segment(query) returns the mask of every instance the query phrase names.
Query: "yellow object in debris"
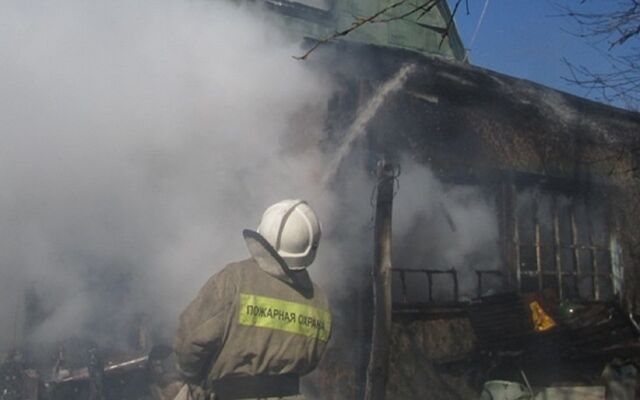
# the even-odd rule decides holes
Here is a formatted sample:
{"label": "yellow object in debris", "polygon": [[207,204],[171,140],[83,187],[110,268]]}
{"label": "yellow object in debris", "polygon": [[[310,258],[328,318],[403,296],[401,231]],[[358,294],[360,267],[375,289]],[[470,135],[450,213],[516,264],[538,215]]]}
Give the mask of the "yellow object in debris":
{"label": "yellow object in debris", "polygon": [[539,332],[543,332],[549,330],[553,328],[557,325],[555,321],[545,312],[537,301],[534,301],[528,304],[530,308],[535,331]]}

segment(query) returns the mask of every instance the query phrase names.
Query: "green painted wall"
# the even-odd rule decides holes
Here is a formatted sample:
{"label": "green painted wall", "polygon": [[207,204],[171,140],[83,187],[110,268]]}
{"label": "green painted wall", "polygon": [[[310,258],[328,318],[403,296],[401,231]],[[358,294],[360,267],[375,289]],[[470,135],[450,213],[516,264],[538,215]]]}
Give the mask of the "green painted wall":
{"label": "green painted wall", "polygon": [[[367,23],[341,39],[343,40],[406,49],[424,54],[439,55],[447,58],[462,60],[464,56],[464,48],[454,24],[450,30],[449,35],[440,46],[441,34],[429,27],[445,28],[450,18],[450,11],[444,0],[422,17],[419,12],[399,20],[380,23]],[[269,8],[276,11],[285,28],[294,34],[314,39],[322,39],[348,27],[359,17],[368,17],[398,0],[300,0],[309,5],[283,0],[267,0]],[[382,18],[389,18],[403,15],[414,8],[413,4],[423,4],[411,0],[387,12]]]}

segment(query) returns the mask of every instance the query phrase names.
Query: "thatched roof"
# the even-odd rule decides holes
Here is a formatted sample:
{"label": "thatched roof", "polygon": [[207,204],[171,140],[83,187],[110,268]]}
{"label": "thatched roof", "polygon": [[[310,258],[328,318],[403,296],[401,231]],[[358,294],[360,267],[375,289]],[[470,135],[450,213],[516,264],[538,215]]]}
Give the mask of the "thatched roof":
{"label": "thatched roof", "polygon": [[417,68],[400,92],[389,99],[369,128],[374,143],[381,152],[409,151],[415,157],[444,173],[485,175],[494,171],[514,171],[567,178],[586,176],[608,176],[613,172],[619,175],[628,170],[633,160],[627,151],[630,144],[640,142],[636,135],[640,130],[640,114],[581,98],[534,83],[463,63],[378,47],[339,44],[322,53],[322,62],[329,62],[339,75],[375,83],[383,81],[406,63],[415,63]]}

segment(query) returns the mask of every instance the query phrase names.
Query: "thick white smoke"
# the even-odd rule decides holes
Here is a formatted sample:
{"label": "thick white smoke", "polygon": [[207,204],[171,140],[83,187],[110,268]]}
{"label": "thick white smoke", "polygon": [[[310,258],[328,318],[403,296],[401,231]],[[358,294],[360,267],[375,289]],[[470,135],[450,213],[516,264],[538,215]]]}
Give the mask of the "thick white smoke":
{"label": "thick white smoke", "polygon": [[[321,131],[331,84],[290,56],[300,52],[253,10],[213,1],[117,0],[108,2],[7,0],[0,3],[0,315],[0,342],[5,349],[27,338],[54,341],[71,335],[110,338],[141,312],[172,321],[210,274],[230,260],[246,257],[240,229],[256,226],[262,210],[273,201],[292,196],[307,196],[306,189],[319,173],[318,154],[283,151],[300,144],[292,142],[294,136],[313,142],[315,133]],[[42,302],[35,307],[42,318],[27,332],[21,332],[25,290],[30,289]]]}
{"label": "thick white smoke", "polygon": [[[465,297],[474,296],[477,283],[475,270],[496,270],[501,269],[498,246],[498,229],[494,199],[490,193],[484,193],[479,187],[471,185],[446,185],[439,181],[430,170],[407,159],[403,166],[398,193],[394,202],[394,267],[399,268],[416,269],[457,270],[460,287],[460,294]],[[426,301],[426,275],[410,275],[408,290],[414,296],[413,301]],[[452,299],[453,281],[449,278],[435,276],[434,281],[434,295],[442,300]]]}
{"label": "thick white smoke", "polygon": [[[108,2],[4,0],[0,6],[0,266],[0,352],[25,340],[50,343],[73,336],[91,338],[100,343],[124,339],[138,315],[145,313],[156,329],[170,336],[178,314],[208,277],[228,262],[248,256],[240,232],[257,225],[262,210],[275,201],[290,197],[308,198],[322,217],[326,235],[311,273],[335,289],[348,288],[356,278],[360,287],[365,274],[352,274],[347,268],[370,265],[372,236],[370,196],[373,182],[353,155],[341,169],[347,177],[338,196],[320,186],[329,159],[319,151],[332,84],[326,77],[291,57],[301,52],[265,20],[264,12],[219,1],[113,0]],[[425,168],[406,165],[394,209],[397,267],[437,267],[467,265],[482,255],[491,264],[497,230],[491,207],[474,189],[443,187]],[[34,293],[40,304],[24,304],[25,292]],[[25,314],[37,316],[35,321],[24,321]]]}

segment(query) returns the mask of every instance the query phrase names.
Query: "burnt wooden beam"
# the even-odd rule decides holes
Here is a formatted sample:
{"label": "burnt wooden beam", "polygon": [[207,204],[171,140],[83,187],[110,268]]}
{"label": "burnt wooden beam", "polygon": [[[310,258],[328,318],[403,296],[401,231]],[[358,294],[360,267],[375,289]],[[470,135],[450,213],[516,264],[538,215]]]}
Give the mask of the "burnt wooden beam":
{"label": "burnt wooden beam", "polygon": [[518,216],[516,200],[517,196],[515,184],[511,184],[511,196],[513,203],[512,214],[513,236],[512,238],[514,247],[514,257],[515,269],[516,283],[518,292],[520,292],[522,287],[521,276],[521,257],[520,250],[519,227],[519,220]]}
{"label": "burnt wooden beam", "polygon": [[89,377],[89,400],[105,400],[104,389],[104,361],[97,347],[92,347],[89,351],[88,373]]}
{"label": "burnt wooden beam", "polygon": [[563,283],[562,259],[561,254],[561,244],[560,229],[558,203],[557,196],[554,196],[552,204],[553,212],[553,225],[554,247],[554,258],[555,268],[557,276],[557,286],[558,296],[560,300],[564,300]]}
{"label": "burnt wooden beam", "polygon": [[570,210],[571,236],[571,240],[573,248],[573,259],[574,273],[576,278],[574,283],[575,287],[575,291],[579,298],[582,297],[580,291],[580,280],[581,276],[580,259],[580,254],[578,244],[579,239],[578,230],[575,213],[575,204],[572,203]]}
{"label": "burnt wooden beam", "polygon": [[392,313],[391,280],[392,276],[391,244],[392,240],[392,207],[394,192],[394,183],[397,178],[396,169],[393,165],[385,162],[379,162],[377,172],[378,177],[374,235],[373,293],[374,313],[371,351],[367,371],[364,400],[384,400],[386,392]]}
{"label": "burnt wooden beam", "polygon": [[539,205],[537,199],[534,198],[534,207],[533,211],[534,221],[535,252],[536,264],[536,272],[538,288],[539,292],[543,290],[543,272],[542,257],[541,234],[541,230],[539,218]]}

